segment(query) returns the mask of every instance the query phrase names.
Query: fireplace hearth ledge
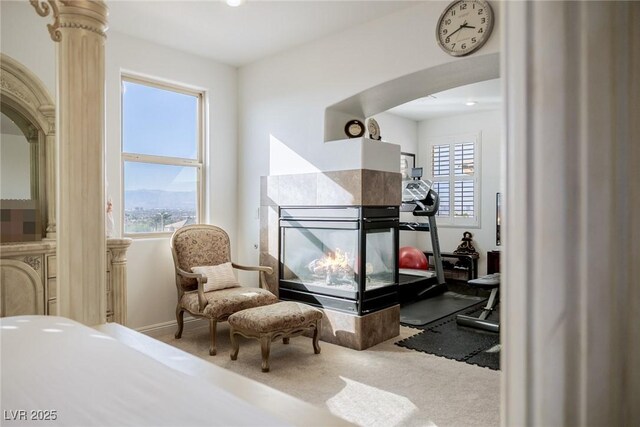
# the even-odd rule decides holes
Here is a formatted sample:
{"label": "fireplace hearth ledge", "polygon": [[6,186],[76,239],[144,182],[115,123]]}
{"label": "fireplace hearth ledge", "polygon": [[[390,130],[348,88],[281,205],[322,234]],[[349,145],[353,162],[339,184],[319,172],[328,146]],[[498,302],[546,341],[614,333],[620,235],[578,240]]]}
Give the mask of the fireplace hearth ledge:
{"label": "fireplace hearth ledge", "polygon": [[400,305],[395,305],[366,315],[360,316],[324,308],[322,309],[324,313],[320,337],[322,341],[357,350],[364,350],[392,338],[399,336],[400,328]]}

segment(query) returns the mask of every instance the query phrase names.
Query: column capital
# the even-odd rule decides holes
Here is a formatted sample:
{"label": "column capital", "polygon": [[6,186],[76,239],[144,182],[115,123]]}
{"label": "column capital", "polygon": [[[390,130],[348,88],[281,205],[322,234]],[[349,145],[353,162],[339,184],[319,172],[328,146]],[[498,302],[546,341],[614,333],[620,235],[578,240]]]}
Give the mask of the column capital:
{"label": "column capital", "polygon": [[112,255],[112,262],[114,265],[119,264],[126,264],[126,254],[128,249],[132,242],[132,238],[107,238],[107,249],[111,251]]}
{"label": "column capital", "polygon": [[54,20],[53,24],[46,24],[53,41],[58,42],[62,40],[62,35],[61,28],[81,29],[93,32],[106,38],[108,9],[105,2],[100,0],[30,0],[30,3],[34,8],[39,16],[46,17],[51,13]]}

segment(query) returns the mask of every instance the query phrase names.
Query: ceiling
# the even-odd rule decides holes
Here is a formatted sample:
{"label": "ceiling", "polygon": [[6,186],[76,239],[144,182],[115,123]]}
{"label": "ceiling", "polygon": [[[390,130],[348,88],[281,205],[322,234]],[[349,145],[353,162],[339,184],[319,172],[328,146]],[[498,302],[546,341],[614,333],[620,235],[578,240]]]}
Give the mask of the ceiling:
{"label": "ceiling", "polygon": [[384,0],[376,1],[332,1],[302,0],[290,1],[248,0],[241,7],[230,7],[222,0],[195,1],[108,1],[110,30],[115,31],[236,66],[241,66],[286,50],[415,5],[415,1]]}
{"label": "ceiling", "polygon": [[[500,109],[502,100],[500,78],[458,87],[430,95],[430,96],[414,100],[389,110],[387,112],[413,120],[419,121],[441,117],[495,110]],[[470,101],[477,102],[472,107],[465,104]]]}

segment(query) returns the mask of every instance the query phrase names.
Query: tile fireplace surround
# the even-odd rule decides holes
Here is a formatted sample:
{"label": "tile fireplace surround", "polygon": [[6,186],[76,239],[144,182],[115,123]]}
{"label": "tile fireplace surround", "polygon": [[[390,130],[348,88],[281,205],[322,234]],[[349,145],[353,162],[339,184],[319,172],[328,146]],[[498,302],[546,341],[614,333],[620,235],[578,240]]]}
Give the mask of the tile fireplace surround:
{"label": "tile fireplace surround", "polygon": [[[399,172],[364,169],[347,170],[299,174],[281,175],[261,177],[260,240],[260,264],[271,266],[275,273],[266,277],[270,290],[278,295],[279,277],[279,206],[399,206],[401,202],[401,176]],[[362,316],[326,309],[322,325],[321,340],[359,350],[363,350],[399,334],[399,304],[394,306]]]}

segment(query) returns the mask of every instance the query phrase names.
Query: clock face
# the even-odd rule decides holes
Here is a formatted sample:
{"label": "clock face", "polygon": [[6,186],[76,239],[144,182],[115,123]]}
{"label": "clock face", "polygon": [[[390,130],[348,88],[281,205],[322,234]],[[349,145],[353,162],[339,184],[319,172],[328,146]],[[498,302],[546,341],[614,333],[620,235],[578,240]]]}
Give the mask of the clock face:
{"label": "clock face", "polygon": [[349,133],[352,135],[358,135],[362,133],[362,129],[361,125],[357,124],[351,124],[349,127]]}
{"label": "clock face", "polygon": [[437,33],[436,36],[439,44],[443,50],[454,56],[462,56],[467,55],[481,47],[489,37],[493,26],[493,12],[490,6],[486,1],[480,0],[458,0],[450,4],[441,16],[436,29]]}

